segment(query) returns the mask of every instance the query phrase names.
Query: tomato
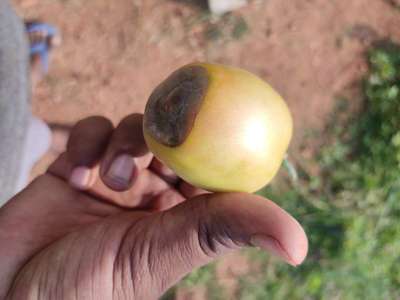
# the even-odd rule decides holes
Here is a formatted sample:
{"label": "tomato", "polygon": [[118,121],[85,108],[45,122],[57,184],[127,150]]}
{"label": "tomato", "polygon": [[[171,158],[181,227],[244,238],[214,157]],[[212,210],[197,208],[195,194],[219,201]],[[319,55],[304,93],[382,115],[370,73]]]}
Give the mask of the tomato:
{"label": "tomato", "polygon": [[199,63],[185,66],[174,72],[154,90],[147,104],[144,117],[144,137],[149,148],[155,156],[173,170],[183,179],[196,186],[210,191],[221,192],[233,191],[255,192],[270,182],[276,174],[283,160],[292,136],[293,126],[291,115],[287,105],[278,93],[263,80],[245,70],[216,64]]}

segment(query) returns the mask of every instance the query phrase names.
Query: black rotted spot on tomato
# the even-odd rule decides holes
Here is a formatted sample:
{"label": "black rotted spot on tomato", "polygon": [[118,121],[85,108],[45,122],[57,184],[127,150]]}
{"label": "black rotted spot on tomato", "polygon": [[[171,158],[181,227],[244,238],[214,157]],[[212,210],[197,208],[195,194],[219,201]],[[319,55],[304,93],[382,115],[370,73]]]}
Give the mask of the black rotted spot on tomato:
{"label": "black rotted spot on tomato", "polygon": [[144,126],[148,133],[158,142],[170,147],[175,147],[180,145],[186,140],[192,129],[197,115],[201,108],[209,83],[207,70],[201,66],[189,65],[178,70],[171,75],[153,91],[150,97],[146,107],[144,119]]}

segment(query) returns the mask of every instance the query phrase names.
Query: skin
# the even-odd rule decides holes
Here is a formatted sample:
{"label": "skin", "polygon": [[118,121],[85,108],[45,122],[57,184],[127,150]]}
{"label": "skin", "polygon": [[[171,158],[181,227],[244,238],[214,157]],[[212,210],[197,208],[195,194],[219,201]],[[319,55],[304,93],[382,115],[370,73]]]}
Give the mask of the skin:
{"label": "skin", "polygon": [[[156,156],[186,181],[210,191],[221,192],[255,192],[270,182],[276,174],[280,167],[292,136],[292,119],[288,108],[283,99],[266,82],[246,71],[221,65],[201,63],[188,65],[176,71],[159,86],[151,96],[146,107],[144,133],[147,144]],[[168,117],[173,125],[169,126]]]}
{"label": "skin", "polygon": [[307,239],[303,230],[297,221],[271,201],[252,195],[241,193],[206,194],[181,180],[148,152],[142,132],[142,115],[135,114],[126,117],[115,129],[109,120],[101,117],[92,117],[78,122],[72,130],[66,151],[52,164],[47,172],[32,182],[29,186],[0,209],[0,299],[156,299],[186,274],[196,268],[207,263],[229,251],[253,244],[260,246],[293,265],[299,265],[307,254]]}

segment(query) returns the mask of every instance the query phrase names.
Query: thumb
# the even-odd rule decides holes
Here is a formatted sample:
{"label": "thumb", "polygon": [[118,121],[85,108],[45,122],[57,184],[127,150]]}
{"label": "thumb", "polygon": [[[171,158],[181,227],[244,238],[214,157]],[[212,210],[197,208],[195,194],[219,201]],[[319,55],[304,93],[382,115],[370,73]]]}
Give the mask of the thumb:
{"label": "thumb", "polygon": [[240,193],[225,193],[204,195],[191,199],[172,209],[161,214],[158,222],[152,223],[159,228],[153,228],[153,250],[150,259],[153,263],[153,270],[158,270],[155,277],[161,280],[158,286],[164,291],[193,269],[209,262],[227,252],[245,246],[257,246],[279,257],[293,266],[299,265],[305,258],[308,248],[307,238],[304,231],[297,221],[286,212],[274,203],[259,196]]}

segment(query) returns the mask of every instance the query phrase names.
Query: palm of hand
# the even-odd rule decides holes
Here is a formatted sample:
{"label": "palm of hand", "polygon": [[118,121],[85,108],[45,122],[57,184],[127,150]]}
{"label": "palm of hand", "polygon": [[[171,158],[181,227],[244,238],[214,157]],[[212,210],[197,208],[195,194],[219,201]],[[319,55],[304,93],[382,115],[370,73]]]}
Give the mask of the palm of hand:
{"label": "palm of hand", "polygon": [[[208,262],[218,255],[243,245],[249,245],[251,236],[262,234],[273,237],[282,253],[276,253],[290,263],[297,264],[303,260],[307,249],[307,241],[301,228],[295,220],[270,201],[262,201],[256,196],[237,194],[202,195],[188,201],[187,199],[203,193],[180,180],[142,149],[144,144],[141,134],[141,118],[137,114],[127,118],[114,130],[104,119],[92,118],[79,123],[72,132],[67,153],[59,158],[50,168],[47,174],[41,176],[0,210],[0,298],[21,299],[156,299],[169,287],[192,269]],[[135,158],[130,181],[123,182],[119,179],[113,183],[107,172],[112,160],[121,153],[127,153]],[[83,147],[82,139],[87,140],[89,134],[93,134],[93,126],[97,128],[98,137],[90,138],[92,147]],[[85,175],[90,167],[90,176],[82,176],[82,167],[75,166],[85,166]],[[78,168],[78,182],[72,180]],[[78,191],[77,186],[85,191]]]}

